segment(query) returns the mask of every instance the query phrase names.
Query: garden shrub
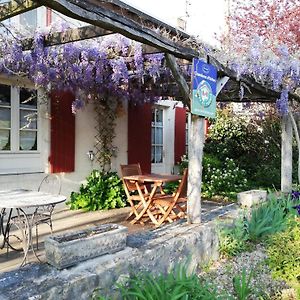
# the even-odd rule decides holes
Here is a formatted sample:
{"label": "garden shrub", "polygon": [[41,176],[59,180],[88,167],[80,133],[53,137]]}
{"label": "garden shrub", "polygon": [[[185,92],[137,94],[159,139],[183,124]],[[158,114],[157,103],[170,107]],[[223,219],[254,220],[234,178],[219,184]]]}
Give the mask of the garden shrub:
{"label": "garden shrub", "polygon": [[300,222],[293,222],[293,225],[289,226],[285,231],[277,233],[271,236],[267,240],[266,247],[268,255],[267,262],[271,269],[272,269],[272,273],[275,278],[280,278],[289,281],[297,281],[297,279],[300,284]]}
{"label": "garden shrub", "polygon": [[263,238],[284,230],[293,222],[298,213],[299,198],[293,200],[290,196],[277,198],[275,195],[269,195],[270,200],[252,209],[250,217],[241,217],[236,220],[234,224],[230,225],[222,224],[219,228],[219,251],[222,256],[229,257],[235,256],[239,253],[248,250],[251,245],[250,242],[256,242],[262,238]]}
{"label": "garden shrub", "polygon": [[[205,153],[203,159],[202,187],[201,190],[202,196],[206,197],[219,196],[227,197],[231,199],[235,198],[237,192],[239,192],[245,189],[247,185],[247,180],[245,177],[245,171],[239,168],[239,167],[232,159],[226,158],[223,162],[219,160],[216,156]],[[185,154],[181,159],[179,166],[180,173],[182,174],[184,169],[188,167],[188,158]],[[178,182],[165,185],[164,189],[167,193],[174,192],[178,186]]]}
{"label": "garden shrub", "polygon": [[298,296],[298,299],[300,299],[300,221],[298,220],[297,222],[293,221],[290,225],[285,231],[276,233],[275,235],[271,236],[267,239],[266,245],[266,249],[268,256],[267,262],[272,272],[273,277],[277,279],[283,279],[290,285],[294,288]]}
{"label": "garden shrub", "polygon": [[215,195],[226,196],[232,199],[236,196],[236,193],[241,191],[246,188],[247,184],[247,180],[245,176],[246,175],[244,170],[240,169],[238,165],[231,158],[226,158],[223,166],[217,159],[213,159],[208,155],[208,159],[204,159],[203,178],[202,193],[204,197],[211,197]]}
{"label": "garden shrub", "polygon": [[118,176],[116,172],[101,172],[97,170],[93,170],[91,174],[87,178],[87,182],[85,185],[81,184],[79,192],[71,192],[70,200],[66,203],[70,206],[70,209],[82,209],[90,211],[101,210],[106,210],[112,208],[124,207],[126,203],[126,197],[121,180]]}
{"label": "garden shrub", "polygon": [[[227,109],[222,111],[218,111],[216,119],[211,120],[212,124],[210,128],[204,149],[205,155],[212,155],[221,161],[225,161],[227,157],[233,159],[240,169],[245,170],[249,188],[267,188],[280,187],[281,142],[281,124],[280,117],[274,113],[272,106],[269,106],[264,115],[253,111],[248,111],[247,117],[238,115]],[[294,174],[296,174],[297,165],[295,162],[293,170]],[[297,149],[294,146],[294,151]]]}
{"label": "garden shrub", "polygon": [[247,125],[245,118],[240,117],[235,115],[228,110],[220,111],[220,109],[217,113],[217,118],[210,121],[212,122],[210,127],[208,136],[205,147],[205,152],[213,155],[217,157],[222,161],[228,157],[236,159],[242,156],[245,152],[248,138]]}

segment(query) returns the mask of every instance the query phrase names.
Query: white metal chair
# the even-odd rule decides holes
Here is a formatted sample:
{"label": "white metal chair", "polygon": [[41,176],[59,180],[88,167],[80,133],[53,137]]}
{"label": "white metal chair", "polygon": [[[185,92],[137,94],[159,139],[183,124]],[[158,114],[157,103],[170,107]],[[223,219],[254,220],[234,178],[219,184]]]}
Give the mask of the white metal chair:
{"label": "white metal chair", "polygon": [[[36,226],[36,235],[37,249],[38,247],[38,225],[43,224],[43,223],[48,224],[50,228],[51,234],[53,233],[52,216],[53,211],[54,209],[54,205],[50,205],[48,206],[38,207],[35,212],[32,220],[34,225]],[[39,186],[38,189],[39,192],[43,192],[53,194],[59,195],[61,191],[61,181],[59,176],[55,174],[49,174],[45,177],[44,177]]]}
{"label": "white metal chair", "polygon": [[[44,223],[50,226],[51,235],[53,232],[52,219],[52,215],[55,205],[51,205],[47,206],[37,207],[33,214],[26,214],[26,218],[30,221],[31,227],[36,226],[36,243],[38,249],[38,226]],[[38,191],[47,193],[59,195],[61,191],[61,181],[59,176],[55,174],[49,174],[43,178],[38,188]],[[10,227],[15,226],[20,229],[20,228],[24,227],[24,223],[26,223],[25,216],[15,216],[10,219]],[[21,240],[20,238],[17,239]]]}

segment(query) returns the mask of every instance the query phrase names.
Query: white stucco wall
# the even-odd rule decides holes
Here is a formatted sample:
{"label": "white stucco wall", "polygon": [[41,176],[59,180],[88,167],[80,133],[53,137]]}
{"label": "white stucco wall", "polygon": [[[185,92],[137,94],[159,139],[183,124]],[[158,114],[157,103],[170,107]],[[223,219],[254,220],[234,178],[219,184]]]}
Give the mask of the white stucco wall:
{"label": "white stucco wall", "polygon": [[[76,114],[75,119],[75,171],[71,173],[60,173],[62,184],[62,189],[61,194],[65,195],[69,197],[70,193],[79,189],[80,184],[84,182],[86,177],[90,174],[93,169],[98,169],[99,167],[96,161],[91,162],[88,157],[87,152],[94,149],[94,145],[96,132],[96,114],[92,102]],[[31,189],[37,189],[39,184],[49,169],[48,159],[50,154],[50,130],[49,107],[49,103],[45,103],[41,105],[39,128],[40,141],[40,156],[41,172],[30,173],[22,171],[22,165],[20,169],[20,164],[28,164],[27,160],[19,161],[13,158],[14,153],[10,155],[9,160],[7,160],[8,154],[0,153],[0,172],[4,165],[19,168],[19,171],[14,174],[6,174],[3,171],[0,175],[0,189],[24,188]],[[126,102],[116,120],[116,136],[114,144],[118,147],[118,156],[112,160],[112,171],[119,171],[119,165],[122,163],[127,163],[127,123],[128,119]],[[8,84],[10,82],[3,80],[0,82]]]}

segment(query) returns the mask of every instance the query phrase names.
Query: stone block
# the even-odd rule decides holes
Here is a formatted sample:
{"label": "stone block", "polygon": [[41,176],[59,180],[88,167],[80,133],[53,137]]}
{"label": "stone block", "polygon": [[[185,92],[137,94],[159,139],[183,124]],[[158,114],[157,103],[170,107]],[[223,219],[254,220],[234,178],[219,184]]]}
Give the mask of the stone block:
{"label": "stone block", "polygon": [[116,224],[106,224],[79,231],[66,233],[67,234],[55,235],[51,236],[45,239],[45,250],[47,262],[59,269],[62,269],[76,264],[79,262],[105,254],[112,253],[122,250],[126,247],[127,231],[128,231],[127,227]]}
{"label": "stone block", "polygon": [[250,191],[241,192],[237,194],[237,196],[238,202],[241,206],[250,208],[251,207],[258,204],[266,201],[267,199],[267,191],[263,190],[248,190]]}

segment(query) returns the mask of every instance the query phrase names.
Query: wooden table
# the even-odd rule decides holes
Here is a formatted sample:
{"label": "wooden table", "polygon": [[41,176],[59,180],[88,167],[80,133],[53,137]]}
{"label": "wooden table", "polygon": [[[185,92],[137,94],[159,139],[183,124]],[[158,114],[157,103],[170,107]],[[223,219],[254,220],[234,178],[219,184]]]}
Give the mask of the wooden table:
{"label": "wooden table", "polygon": [[[181,180],[182,176],[178,175],[173,175],[151,174],[145,174],[143,175],[138,175],[124,176],[123,178],[135,184],[143,206],[139,214],[130,222],[133,224],[141,220],[145,215],[149,217],[154,224],[156,223],[155,218],[149,209],[154,196],[156,194],[157,190],[161,188],[163,184],[176,181]],[[140,187],[141,184],[152,184],[152,187],[150,195],[146,197]]]}
{"label": "wooden table", "polygon": [[[32,228],[34,225],[33,221],[37,208],[50,205],[54,206],[57,204],[65,201],[66,197],[61,195],[57,195],[41,192],[23,189],[17,189],[15,190],[0,190],[0,232],[3,236],[3,241],[0,247],[1,249],[7,246],[14,249],[9,242],[9,238],[10,222],[12,215],[13,210],[16,209],[16,217],[19,218],[20,230],[22,237],[22,246],[24,253],[24,257],[22,261],[21,266],[25,263],[27,256],[29,250],[31,249],[36,257],[38,258],[33,247],[32,240]],[[28,213],[24,210],[27,208],[33,208],[34,212],[32,213]],[[5,210],[9,210],[8,214]],[[7,217],[5,221],[5,216]]]}

